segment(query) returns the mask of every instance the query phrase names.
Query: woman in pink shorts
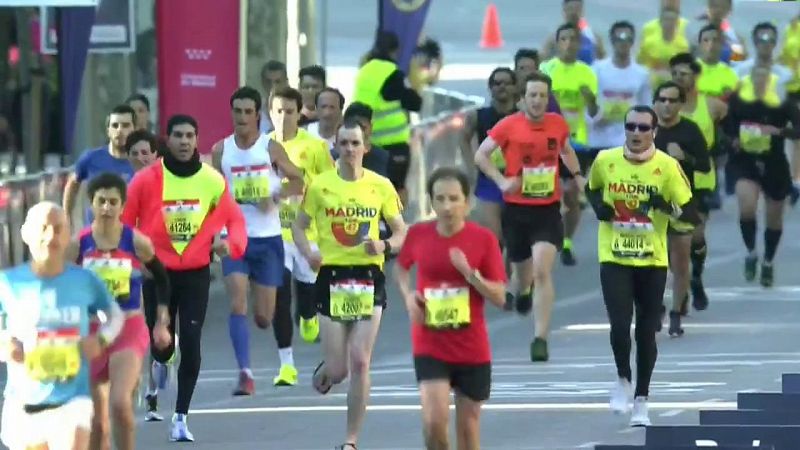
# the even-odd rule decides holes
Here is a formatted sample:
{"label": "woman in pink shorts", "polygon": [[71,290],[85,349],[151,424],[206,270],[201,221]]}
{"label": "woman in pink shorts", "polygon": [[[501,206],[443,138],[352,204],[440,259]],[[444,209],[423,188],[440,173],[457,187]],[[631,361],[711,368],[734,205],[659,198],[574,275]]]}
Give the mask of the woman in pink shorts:
{"label": "woman in pink shorts", "polygon": [[157,288],[158,322],[153,331],[153,343],[159,347],[166,347],[170,342],[168,305],[169,285],[165,269],[156,257],[150,240],[139,232],[122,224],[120,216],[126,197],[126,184],[122,178],[113,173],[103,173],[92,179],[87,189],[94,219],[92,223],[80,233],[78,242],[72,243],[70,257],[85,268],[92,270],[104,281],[126,316],[124,327],[118,337],[110,347],[91,363],[92,396],[94,407],[90,445],[91,449],[110,448],[109,408],[114,418],[114,435],[115,447],[120,450],[133,450],[135,446],[135,424],[132,400],[138,381],[143,359],[149,348],[150,338],[142,309],[142,272],[145,267],[152,275]]}

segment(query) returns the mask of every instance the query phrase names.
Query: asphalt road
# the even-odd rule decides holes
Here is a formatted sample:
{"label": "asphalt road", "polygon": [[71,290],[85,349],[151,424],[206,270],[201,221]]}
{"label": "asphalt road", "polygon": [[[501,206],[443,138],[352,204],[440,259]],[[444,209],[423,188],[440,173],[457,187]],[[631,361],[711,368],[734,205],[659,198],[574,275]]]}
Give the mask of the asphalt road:
{"label": "asphalt road", "polygon": [[[588,215],[575,244],[580,265],[574,268],[557,267],[555,275],[557,302],[551,339],[551,362],[535,365],[528,360],[528,346],[532,333],[531,319],[493,310],[488,315],[494,358],[492,399],[485,405],[482,428],[484,449],[561,449],[590,448],[596,443],[644,443],[644,431],[629,428],[626,420],[607,411],[607,393],[615,373],[609,345],[605,315],[600,295],[596,257],[596,222]],[[776,261],[776,287],[767,290],[744,282],[741,272],[743,256],[734,205],[729,203],[723,211],[713,214],[708,233],[710,251],[706,279],[712,307],[704,313],[692,313],[686,324],[686,336],[678,340],[659,335],[660,353],[651,389],[652,419],[655,424],[697,424],[697,409],[732,408],[736,392],[780,389],[778,379],[783,372],[797,371],[800,354],[795,344],[800,337],[800,289],[795,275],[800,269],[800,247],[795,238],[800,232],[800,212],[789,212],[784,240]],[[320,358],[320,346],[298,343],[294,351],[301,377],[298,387],[276,388],[270,385],[279,365],[273,335],[252,329],[253,361],[257,378],[257,394],[250,398],[235,398],[230,395],[237,374],[227,331],[227,302],[220,285],[216,283],[203,338],[204,361],[188,424],[197,439],[193,449],[324,449],[339,444],[344,438],[346,384],[333,389],[327,396],[320,396],[310,387],[310,374]],[[421,449],[419,404],[411,360],[407,318],[392,287],[373,361],[372,396],[359,448],[368,449]],[[167,442],[167,424],[139,423],[138,447],[157,450],[176,446]],[[173,388],[165,395],[163,406],[171,406]]]}

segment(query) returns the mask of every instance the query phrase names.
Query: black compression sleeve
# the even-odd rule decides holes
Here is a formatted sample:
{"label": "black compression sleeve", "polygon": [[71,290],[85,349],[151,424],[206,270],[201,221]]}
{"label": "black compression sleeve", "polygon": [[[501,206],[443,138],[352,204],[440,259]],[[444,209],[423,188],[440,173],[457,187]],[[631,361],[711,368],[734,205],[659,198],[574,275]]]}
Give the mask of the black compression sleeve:
{"label": "black compression sleeve", "polygon": [[170,302],[170,297],[171,293],[168,275],[165,268],[158,258],[154,256],[148,263],[145,263],[145,267],[152,273],[155,285],[156,303],[161,306],[168,306]]}
{"label": "black compression sleeve", "polygon": [[682,222],[689,223],[693,225],[697,225],[700,224],[701,220],[697,206],[696,200],[694,198],[685,204],[680,206],[681,210],[681,215],[677,219]]}

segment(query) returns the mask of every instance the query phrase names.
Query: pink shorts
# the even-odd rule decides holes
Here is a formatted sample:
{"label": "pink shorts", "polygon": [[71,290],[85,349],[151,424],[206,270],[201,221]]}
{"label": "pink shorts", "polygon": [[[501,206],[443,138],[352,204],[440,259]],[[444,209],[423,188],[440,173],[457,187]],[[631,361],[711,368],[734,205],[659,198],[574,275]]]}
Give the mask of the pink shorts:
{"label": "pink shorts", "polygon": [[[101,382],[108,381],[109,377],[109,361],[111,354],[125,350],[133,350],[137,356],[144,358],[148,350],[150,341],[149,330],[145,321],[145,317],[141,314],[136,314],[127,318],[119,335],[115,341],[99,356],[91,361],[90,367],[91,380],[94,382]],[[91,332],[95,333],[99,327],[99,323],[93,322],[91,325]]]}

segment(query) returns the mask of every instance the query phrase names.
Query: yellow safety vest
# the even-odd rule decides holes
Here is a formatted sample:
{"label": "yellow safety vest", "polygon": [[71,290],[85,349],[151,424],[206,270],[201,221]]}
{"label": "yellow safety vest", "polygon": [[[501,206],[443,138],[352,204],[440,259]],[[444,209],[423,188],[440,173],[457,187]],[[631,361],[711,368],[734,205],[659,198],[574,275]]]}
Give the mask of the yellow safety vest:
{"label": "yellow safety vest", "polygon": [[373,109],[372,130],[371,142],[379,146],[386,146],[394,144],[408,144],[411,133],[408,117],[399,100],[386,101],[381,94],[381,90],[388,77],[398,69],[397,65],[390,61],[379,59],[372,59],[360,68],[356,76],[354,95],[354,101],[365,103]]}
{"label": "yellow safety vest", "polygon": [[198,232],[209,211],[218,201],[225,188],[225,181],[219,173],[208,165],[203,164],[202,168],[195,174],[189,177],[177,177],[164,167],[163,172],[162,212],[167,230],[175,250],[180,256]]}

